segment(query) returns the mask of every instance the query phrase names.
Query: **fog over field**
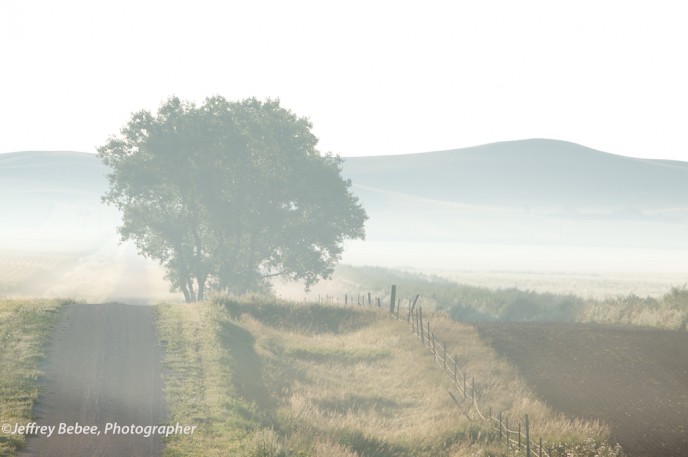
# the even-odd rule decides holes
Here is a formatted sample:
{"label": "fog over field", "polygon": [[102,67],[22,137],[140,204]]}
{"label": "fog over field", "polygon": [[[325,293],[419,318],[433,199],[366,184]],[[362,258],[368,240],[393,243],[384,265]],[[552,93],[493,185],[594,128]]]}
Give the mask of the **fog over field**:
{"label": "fog over field", "polygon": [[[442,274],[458,281],[494,287],[510,286],[596,295],[606,293],[662,294],[672,285],[684,284],[688,265],[688,163],[626,158],[555,140],[524,140],[457,150],[404,155],[346,158],[343,171],[369,215],[366,240],[350,242],[342,260],[347,264],[396,267]],[[19,152],[0,155],[0,271],[6,279],[0,282],[0,294],[77,295],[95,301],[140,301],[170,298],[160,268],[139,257],[131,244],[118,245],[116,231],[119,218],[117,211],[99,202],[107,187],[104,175],[108,172],[95,155],[76,152]]]}
{"label": "fog over field", "polygon": [[116,231],[120,216],[116,210],[102,204],[100,198],[107,186],[105,175],[107,170],[95,155],[76,152],[20,152],[0,155],[0,212],[3,216],[0,225],[0,294],[53,297],[76,297],[95,302],[120,301],[139,303],[177,296],[170,295],[157,265],[138,256],[132,243],[119,244]]}
{"label": "fog over field", "polygon": [[515,286],[600,295],[597,291],[580,289],[582,284],[605,283],[600,290],[608,288],[610,293],[660,293],[671,285],[684,284],[688,268],[688,164],[683,162],[636,159],[604,153],[568,142],[536,139],[492,144],[464,149],[397,156],[348,158],[343,173],[353,181],[352,188],[371,215],[366,242],[353,242],[345,256],[345,261],[438,272],[458,280],[488,286]]}

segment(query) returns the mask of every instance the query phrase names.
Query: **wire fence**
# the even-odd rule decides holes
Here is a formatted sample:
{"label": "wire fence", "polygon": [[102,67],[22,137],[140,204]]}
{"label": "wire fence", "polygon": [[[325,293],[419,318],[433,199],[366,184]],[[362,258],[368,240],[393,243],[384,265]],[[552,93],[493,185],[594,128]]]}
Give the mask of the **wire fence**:
{"label": "wire fence", "polygon": [[[455,391],[448,391],[450,397],[469,419],[476,420],[475,416],[469,416],[468,412],[473,411],[477,414],[477,419],[487,424],[493,432],[497,434],[496,440],[500,444],[515,452],[525,452],[526,457],[550,457],[550,453],[544,445],[541,437],[536,441],[531,439],[529,417],[525,414],[523,422],[519,420],[510,424],[508,416],[501,412],[495,417],[491,408],[481,407],[476,392],[476,380],[459,367],[459,356],[450,353],[447,349],[447,343],[440,340],[432,330],[431,321],[424,319],[422,306],[417,306],[419,295],[415,295],[413,299],[408,298],[408,307],[402,311],[402,300],[396,296],[396,285],[392,285],[389,300],[389,312],[394,319],[401,322],[405,322],[419,341],[433,356],[436,363],[451,380]],[[373,298],[371,293],[353,295],[344,295],[344,305],[374,306],[378,308],[382,308],[382,299],[378,297]],[[324,297],[325,302],[342,302],[329,295]],[[319,296],[319,302],[324,299]]]}

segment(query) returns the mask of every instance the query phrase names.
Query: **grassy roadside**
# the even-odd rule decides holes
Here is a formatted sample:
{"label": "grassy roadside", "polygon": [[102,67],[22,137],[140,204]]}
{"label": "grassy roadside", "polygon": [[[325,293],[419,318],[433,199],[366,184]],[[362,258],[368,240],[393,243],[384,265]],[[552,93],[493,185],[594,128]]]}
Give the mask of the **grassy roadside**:
{"label": "grassy roadside", "polygon": [[[263,300],[246,301],[220,300],[196,305],[160,305],[157,309],[159,337],[165,349],[166,393],[171,422],[198,426],[195,435],[169,437],[164,456],[325,457],[392,457],[412,455],[419,457],[501,456],[510,455],[493,440],[487,426],[474,418],[474,413],[459,409],[447,394],[452,384],[404,324],[390,319],[384,312],[309,304],[297,304]],[[481,397],[496,408],[512,411],[515,415],[530,414],[534,428],[549,442],[570,449],[578,445],[578,456],[617,455],[599,448],[608,431],[597,424],[574,423],[558,416],[533,397],[513,369],[498,359],[469,327],[453,327],[458,324],[447,319],[438,323],[437,332],[450,334],[451,343],[460,347],[463,366],[481,380]]]}
{"label": "grassy roadside", "polygon": [[[0,421],[4,424],[25,424],[32,419],[32,405],[38,397],[38,379],[40,375],[39,364],[46,354],[46,347],[59,315],[58,310],[65,301],[53,300],[0,300],[0,374]],[[0,437],[0,457],[10,456],[25,443],[25,437],[21,435],[11,435],[2,433]]]}
{"label": "grassy roadside", "polygon": [[220,342],[220,329],[230,318],[216,306],[208,303],[193,305],[158,305],[156,309],[158,335],[164,351],[165,391],[171,424],[197,425],[194,435],[170,436],[166,442],[165,457],[180,456],[207,456],[246,455],[246,447],[251,430],[261,427],[261,421],[251,405],[238,397],[231,381],[236,364],[230,349]]}

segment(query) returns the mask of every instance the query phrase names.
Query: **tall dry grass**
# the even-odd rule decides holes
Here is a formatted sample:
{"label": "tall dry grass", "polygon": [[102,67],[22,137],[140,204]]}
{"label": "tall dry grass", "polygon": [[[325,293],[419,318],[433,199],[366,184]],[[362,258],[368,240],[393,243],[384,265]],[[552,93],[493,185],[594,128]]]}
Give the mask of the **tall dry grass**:
{"label": "tall dry grass", "polygon": [[[429,456],[510,455],[509,451],[499,444],[489,425],[479,420],[475,411],[468,405],[455,405],[449,394],[454,386],[424,347],[419,344],[407,326],[393,319],[385,311],[310,304],[293,304],[220,300],[221,310],[226,311],[243,336],[229,340],[231,352],[247,363],[257,363],[258,367],[238,371],[251,372],[251,378],[235,377],[234,384],[244,400],[252,403],[269,417],[270,429],[259,428],[254,432],[266,453],[257,455],[327,455],[323,449],[333,455],[352,456]],[[436,319],[435,329],[458,349],[462,367],[476,377],[479,398],[490,404],[495,412],[504,411],[516,418],[529,414],[533,425],[550,446],[566,450],[588,447],[587,455],[618,455],[617,451],[607,449],[604,444],[608,432],[602,425],[568,420],[554,413],[534,397],[512,368],[483,343],[472,328],[445,318]]]}
{"label": "tall dry grass", "polygon": [[[534,444],[542,437],[544,449],[562,447],[569,453],[578,446],[585,444],[599,455],[618,455],[608,446],[609,428],[600,423],[568,418],[555,412],[535,396],[519,375],[515,367],[499,356],[492,347],[483,342],[475,329],[470,325],[458,323],[441,314],[437,314],[427,317],[432,322],[431,329],[437,339],[447,344],[447,352],[457,356],[461,372],[471,379],[466,390],[473,390],[471,385],[475,379],[475,402],[468,400],[465,407],[467,414],[476,420],[483,420],[475,407],[476,403],[482,416],[495,418],[491,421],[493,427],[499,427],[498,417],[508,421],[512,430],[520,424],[524,427],[525,415],[529,417],[531,438]],[[598,450],[604,448],[607,454]],[[443,356],[443,348],[439,355]]]}
{"label": "tall dry grass", "polygon": [[675,287],[665,294],[658,298],[648,297],[643,298],[633,294],[626,295],[599,301],[589,301],[580,316],[581,322],[589,322],[630,325],[670,329],[675,330],[688,330],[688,289],[684,287]]}

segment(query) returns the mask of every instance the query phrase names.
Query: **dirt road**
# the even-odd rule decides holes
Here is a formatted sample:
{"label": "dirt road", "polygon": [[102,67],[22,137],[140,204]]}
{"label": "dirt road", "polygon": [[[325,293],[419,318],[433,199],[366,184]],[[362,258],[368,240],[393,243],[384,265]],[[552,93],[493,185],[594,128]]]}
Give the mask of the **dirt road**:
{"label": "dirt road", "polygon": [[[97,305],[69,305],[64,309],[55,340],[49,353],[43,390],[35,410],[38,426],[55,426],[52,436],[42,433],[30,438],[22,456],[79,457],[146,457],[161,456],[162,442],[158,435],[146,437],[143,427],[159,425],[164,422],[164,410],[159,347],[155,332],[152,308],[112,303]],[[77,424],[82,427],[98,427],[99,435],[86,434],[77,428]],[[125,428],[133,425],[141,427],[141,433]],[[67,434],[69,426],[74,427],[71,434]],[[64,424],[61,435],[60,424]]]}
{"label": "dirt road", "polygon": [[558,410],[570,416],[601,420],[610,426],[613,440],[619,442],[630,457],[688,456],[688,336],[688,332],[578,324],[532,323],[506,323],[502,324],[481,324],[477,326],[481,335],[519,368],[521,373],[541,398]]}

